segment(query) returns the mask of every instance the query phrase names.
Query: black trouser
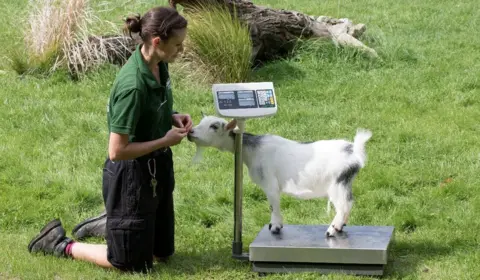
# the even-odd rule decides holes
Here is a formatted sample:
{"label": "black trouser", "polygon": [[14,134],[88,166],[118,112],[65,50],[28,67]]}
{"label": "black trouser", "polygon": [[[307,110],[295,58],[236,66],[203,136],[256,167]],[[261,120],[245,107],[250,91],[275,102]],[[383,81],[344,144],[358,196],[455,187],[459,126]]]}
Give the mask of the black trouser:
{"label": "black trouser", "polygon": [[[174,254],[174,223],[173,192],[175,185],[172,155],[170,148],[162,152],[158,151],[134,160],[129,160],[112,162],[107,157],[103,171],[103,194],[105,206],[107,212],[106,237],[108,250],[107,259],[113,266],[122,270],[144,272],[152,268],[153,256],[160,257],[166,257]],[[157,184],[155,197],[151,181],[152,177],[149,171],[148,164],[153,174],[155,167]]]}

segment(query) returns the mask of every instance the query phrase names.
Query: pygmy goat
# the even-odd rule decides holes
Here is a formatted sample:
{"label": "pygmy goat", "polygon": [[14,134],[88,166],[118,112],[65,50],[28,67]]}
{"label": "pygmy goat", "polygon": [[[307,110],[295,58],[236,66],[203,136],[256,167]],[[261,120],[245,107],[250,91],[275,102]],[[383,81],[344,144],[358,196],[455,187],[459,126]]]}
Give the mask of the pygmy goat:
{"label": "pygmy goat", "polygon": [[[364,167],[366,160],[365,145],[372,135],[370,131],[359,129],[352,143],[344,140],[323,140],[307,143],[296,142],[276,135],[254,135],[244,132],[243,137],[243,160],[248,169],[249,175],[252,181],[263,189],[270,205],[271,217],[269,228],[272,233],[279,233],[283,225],[283,219],[280,209],[280,194],[284,193],[300,199],[308,199],[328,197],[335,207],[336,215],[325,233],[326,237],[335,236],[336,232],[341,232],[349,217],[353,202],[352,183],[359,170]],[[213,147],[223,151],[234,152],[234,144],[236,124],[235,119],[230,122],[218,117],[204,115],[199,124],[195,126],[187,136],[188,140],[194,143],[198,147]]]}

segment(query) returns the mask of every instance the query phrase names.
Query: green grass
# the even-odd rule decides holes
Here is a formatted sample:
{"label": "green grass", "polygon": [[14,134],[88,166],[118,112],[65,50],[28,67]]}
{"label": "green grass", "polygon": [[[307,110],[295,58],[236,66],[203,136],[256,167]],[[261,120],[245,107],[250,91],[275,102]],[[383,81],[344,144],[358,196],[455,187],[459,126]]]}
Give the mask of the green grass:
{"label": "green grass", "polygon": [[[352,52],[319,47],[318,43],[304,45],[301,53],[290,59],[270,64],[254,73],[251,81],[274,81],[280,110],[276,116],[247,122],[247,130],[254,133],[274,133],[298,140],[310,140],[328,138],[352,138],[357,126],[373,130],[373,137],[368,146],[369,162],[354,184],[355,203],[350,221],[351,225],[395,225],[396,239],[390,254],[385,279],[480,279],[480,241],[480,198],[478,194],[480,158],[480,80],[480,39],[474,32],[480,17],[477,1],[467,0],[462,2],[373,0],[365,1],[263,0],[256,3],[319,15],[344,17],[367,24],[366,42],[383,56],[383,62],[372,62]],[[101,269],[87,263],[44,256],[31,256],[26,245],[47,221],[59,216],[69,233],[76,223],[101,211],[101,169],[107,149],[106,118],[106,103],[117,68],[109,65],[78,82],[70,81],[65,73],[57,73],[45,80],[29,76],[19,77],[8,66],[8,55],[20,46],[17,18],[23,14],[27,1],[3,1],[0,6],[5,16],[5,27],[1,29],[0,94],[0,250],[0,279],[138,279],[142,278]],[[168,265],[156,264],[157,272],[147,279],[255,279],[249,264],[230,258],[233,229],[233,156],[208,149],[201,164],[193,166],[194,146],[186,141],[174,148],[176,175],[176,255]],[[209,85],[199,85],[172,71],[176,110],[191,113],[197,123],[201,112],[214,113]],[[252,184],[245,173],[244,200],[244,250],[269,218],[265,195]],[[326,200],[302,201],[283,196],[282,206],[286,224],[327,224],[333,218],[325,213]],[[99,16],[119,23],[122,16],[131,12],[142,12],[159,1],[128,2],[125,6],[95,1]],[[288,275],[271,275],[265,279],[361,279],[339,275],[292,274]]]}

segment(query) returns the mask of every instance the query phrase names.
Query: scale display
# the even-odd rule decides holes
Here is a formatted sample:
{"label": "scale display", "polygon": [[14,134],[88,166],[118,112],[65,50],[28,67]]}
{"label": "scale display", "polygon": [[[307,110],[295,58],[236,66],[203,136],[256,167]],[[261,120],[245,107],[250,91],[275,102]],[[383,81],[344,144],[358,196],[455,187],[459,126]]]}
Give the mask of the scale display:
{"label": "scale display", "polygon": [[277,110],[276,99],[272,82],[268,82],[264,83],[251,83],[229,84],[215,84],[212,88],[217,111],[221,116],[242,118],[251,117],[260,117],[275,114]]}

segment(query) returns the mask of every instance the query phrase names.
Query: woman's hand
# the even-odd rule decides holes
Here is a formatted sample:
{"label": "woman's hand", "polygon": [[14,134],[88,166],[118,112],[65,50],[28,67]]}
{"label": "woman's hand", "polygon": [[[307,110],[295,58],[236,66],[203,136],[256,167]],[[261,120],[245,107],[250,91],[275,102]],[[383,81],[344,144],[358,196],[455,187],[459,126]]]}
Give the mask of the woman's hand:
{"label": "woman's hand", "polygon": [[191,129],[193,124],[191,119],[190,115],[186,114],[174,114],[172,115],[173,125],[176,127],[181,128],[185,128],[185,129],[188,133]]}
{"label": "woman's hand", "polygon": [[172,129],[168,131],[164,137],[165,141],[167,146],[173,146],[179,144],[182,140],[183,138],[187,136],[188,133],[189,132],[184,129],[186,128],[172,128]]}

